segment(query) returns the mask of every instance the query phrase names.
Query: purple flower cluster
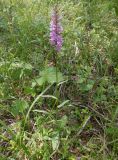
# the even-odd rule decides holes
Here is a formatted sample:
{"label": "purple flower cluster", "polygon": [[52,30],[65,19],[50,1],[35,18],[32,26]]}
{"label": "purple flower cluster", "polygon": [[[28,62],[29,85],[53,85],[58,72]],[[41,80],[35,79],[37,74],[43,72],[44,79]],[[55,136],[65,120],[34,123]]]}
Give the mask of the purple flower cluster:
{"label": "purple flower cluster", "polygon": [[50,31],[50,39],[51,45],[55,46],[56,50],[59,52],[61,50],[63,41],[61,34],[63,29],[62,28],[61,24],[60,23],[60,17],[59,17],[57,8],[56,6],[53,10],[52,16],[51,16]]}

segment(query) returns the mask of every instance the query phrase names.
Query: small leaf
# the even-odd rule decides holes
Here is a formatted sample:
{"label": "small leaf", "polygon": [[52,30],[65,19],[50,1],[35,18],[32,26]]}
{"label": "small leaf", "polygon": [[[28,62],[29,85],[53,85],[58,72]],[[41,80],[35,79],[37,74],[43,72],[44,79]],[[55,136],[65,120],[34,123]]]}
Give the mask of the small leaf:
{"label": "small leaf", "polygon": [[21,68],[29,70],[33,70],[31,69],[33,68],[31,64],[22,62],[18,61],[20,62],[12,62],[10,68],[13,69],[17,68]]}
{"label": "small leaf", "polygon": [[52,145],[53,151],[57,150],[59,146],[59,135],[58,134],[52,138]]}
{"label": "small leaf", "polygon": [[39,77],[41,78],[37,78],[35,81],[37,82],[34,82],[41,86],[46,82],[46,79],[43,77]]}
{"label": "small leaf", "polygon": [[92,89],[93,88],[93,84],[87,84],[86,89],[84,90],[88,91]]}
{"label": "small leaf", "polygon": [[82,83],[87,80],[85,79],[87,78],[83,78],[82,77],[78,78],[78,81],[77,82],[81,84]]}
{"label": "small leaf", "polygon": [[24,68],[28,70],[32,70],[32,68],[33,68],[31,64],[25,63],[24,64]]}
{"label": "small leaf", "polygon": [[18,113],[23,113],[26,108],[28,108],[29,105],[28,104],[25,100],[16,100],[12,106],[10,110],[13,115],[16,116],[20,114]]}
{"label": "small leaf", "polygon": [[66,115],[64,115],[59,122],[59,126],[62,128],[64,128],[66,126],[68,119]]}
{"label": "small leaf", "polygon": [[34,88],[30,87],[29,88],[28,86],[24,88],[24,92],[25,94],[35,96],[36,93],[35,92]]}

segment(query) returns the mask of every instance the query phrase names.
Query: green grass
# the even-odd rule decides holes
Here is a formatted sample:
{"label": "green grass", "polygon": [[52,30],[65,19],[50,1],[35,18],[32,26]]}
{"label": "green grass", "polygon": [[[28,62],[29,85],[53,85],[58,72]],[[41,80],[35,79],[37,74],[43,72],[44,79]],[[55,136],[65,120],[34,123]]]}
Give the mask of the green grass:
{"label": "green grass", "polygon": [[[1,0],[0,3],[0,160],[63,160],[117,160],[118,154],[118,65],[118,22],[117,1],[99,0],[80,0],[79,2],[76,0],[60,0],[58,5],[60,15],[62,15],[63,37],[64,43],[61,51],[57,56],[57,69],[55,68],[53,59],[54,51],[49,41],[50,27],[49,29],[51,11],[57,0],[20,0]],[[58,84],[56,83],[58,75]]]}

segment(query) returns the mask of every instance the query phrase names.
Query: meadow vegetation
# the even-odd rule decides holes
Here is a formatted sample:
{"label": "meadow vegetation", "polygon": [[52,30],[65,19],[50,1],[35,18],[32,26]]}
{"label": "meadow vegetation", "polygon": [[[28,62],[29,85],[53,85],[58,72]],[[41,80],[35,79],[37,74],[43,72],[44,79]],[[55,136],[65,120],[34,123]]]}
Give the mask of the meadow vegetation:
{"label": "meadow vegetation", "polygon": [[[89,160],[118,160],[118,6],[118,1],[116,0],[53,0],[0,0],[0,160]],[[54,48],[50,43],[50,27],[51,11],[56,3],[58,3],[58,10],[61,17],[61,24],[63,27],[62,38],[63,36],[63,44],[60,52],[56,52]],[[55,57],[57,62],[55,67]]]}

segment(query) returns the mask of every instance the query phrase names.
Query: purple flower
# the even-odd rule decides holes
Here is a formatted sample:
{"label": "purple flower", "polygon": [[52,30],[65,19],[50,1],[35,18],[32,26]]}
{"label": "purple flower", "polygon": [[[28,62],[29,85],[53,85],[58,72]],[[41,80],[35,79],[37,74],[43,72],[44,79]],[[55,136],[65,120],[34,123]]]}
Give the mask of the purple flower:
{"label": "purple flower", "polygon": [[55,6],[53,10],[52,16],[51,16],[50,31],[50,39],[51,45],[53,45],[59,53],[60,49],[61,51],[63,40],[61,34],[63,29],[62,28],[61,24],[60,23],[60,18],[58,14],[57,6]]}

